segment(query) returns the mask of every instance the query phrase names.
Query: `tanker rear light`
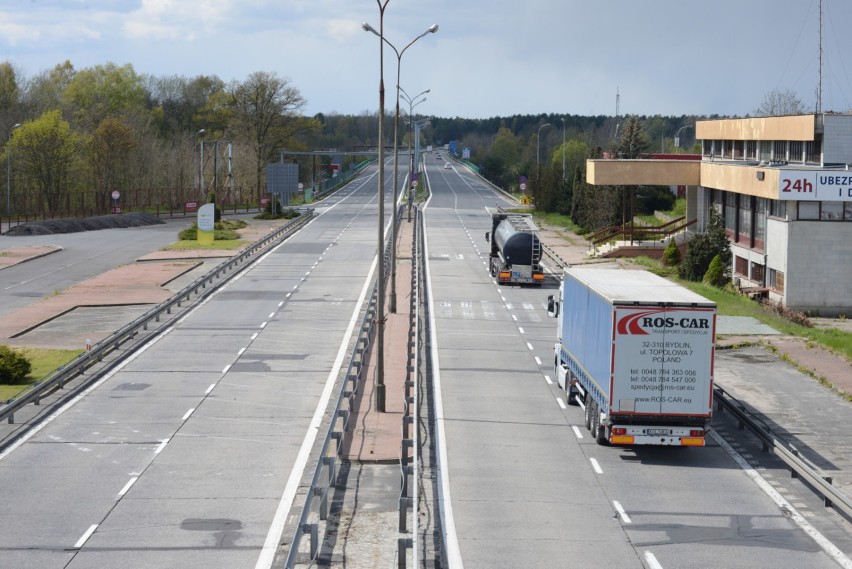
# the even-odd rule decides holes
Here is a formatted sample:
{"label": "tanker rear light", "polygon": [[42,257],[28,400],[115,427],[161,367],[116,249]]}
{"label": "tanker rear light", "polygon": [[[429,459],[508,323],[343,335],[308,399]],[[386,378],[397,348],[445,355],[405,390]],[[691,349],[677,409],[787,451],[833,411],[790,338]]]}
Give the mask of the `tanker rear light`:
{"label": "tanker rear light", "polygon": [[534,273],[533,275],[533,279],[536,281],[544,281],[545,276],[544,275],[543,273]]}
{"label": "tanker rear light", "polygon": [[610,437],[610,444],[619,444],[632,445],[635,441],[634,436],[630,435],[617,435],[613,433]]}
{"label": "tanker rear light", "polygon": [[682,446],[705,446],[705,440],[703,436],[698,437],[681,437],[680,442]]}
{"label": "tanker rear light", "polygon": [[705,431],[698,429],[700,430],[691,430],[689,436],[692,437],[703,437],[705,433],[703,432]]}
{"label": "tanker rear light", "polygon": [[503,281],[512,279],[511,278],[511,272],[505,271],[501,271],[498,276],[499,280]]}
{"label": "tanker rear light", "polygon": [[611,429],[612,434],[615,435],[624,435],[627,433],[627,429],[623,427],[615,427]]}

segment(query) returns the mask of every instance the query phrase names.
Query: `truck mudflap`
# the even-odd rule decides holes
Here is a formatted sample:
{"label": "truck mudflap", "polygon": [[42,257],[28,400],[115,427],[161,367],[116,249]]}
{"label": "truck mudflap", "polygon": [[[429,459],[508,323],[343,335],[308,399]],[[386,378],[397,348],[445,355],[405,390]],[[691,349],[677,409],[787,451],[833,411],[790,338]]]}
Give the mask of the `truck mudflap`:
{"label": "truck mudflap", "polygon": [[705,446],[706,430],[702,428],[690,427],[622,425],[615,424],[609,431],[609,442],[614,445],[647,445],[670,446]]}

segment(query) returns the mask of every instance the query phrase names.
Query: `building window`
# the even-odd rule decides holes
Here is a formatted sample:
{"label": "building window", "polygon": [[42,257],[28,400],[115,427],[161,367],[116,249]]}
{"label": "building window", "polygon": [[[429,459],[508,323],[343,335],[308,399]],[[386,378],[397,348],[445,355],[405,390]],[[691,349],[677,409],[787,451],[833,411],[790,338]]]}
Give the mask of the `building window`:
{"label": "building window", "polygon": [[787,159],[787,145],[786,141],[773,141],[773,159],[775,160],[782,161]]}
{"label": "building window", "polygon": [[762,161],[766,161],[771,160],[772,156],[771,155],[772,145],[771,141],[759,141],[759,155],[758,159]]}
{"label": "building window", "polygon": [[752,196],[744,195],[740,195],[739,198],[738,225],[738,235],[737,242],[742,242],[752,246],[751,240],[752,224],[752,209],[751,204]]}
{"label": "building window", "polygon": [[744,141],[736,140],[733,143],[733,158],[741,161],[744,157]]}
{"label": "building window", "polygon": [[711,156],[712,152],[712,140],[704,140],[702,141],[703,151],[703,155],[706,156]]}
{"label": "building window", "polygon": [[778,271],[772,268],[770,268],[768,272],[768,287],[780,293],[784,293],[784,274],[782,271]]}
{"label": "building window", "polygon": [[803,143],[800,141],[791,141],[789,144],[789,161],[801,163],[804,159],[803,152]]}
{"label": "building window", "polygon": [[806,162],[811,163],[821,164],[822,159],[821,154],[821,141],[817,140],[815,141],[807,141],[805,144]]}
{"label": "building window", "polygon": [[820,220],[820,203],[817,201],[798,201],[798,211],[797,220]]}
{"label": "building window", "polygon": [[739,256],[735,256],[734,261],[735,259],[734,268],[735,274],[748,278],[748,260],[745,258]]}
{"label": "building window", "polygon": [[754,248],[761,250],[765,250],[766,228],[766,224],[768,204],[769,200],[765,198],[757,198],[756,202],[754,236]]}
{"label": "building window", "polygon": [[827,201],[821,202],[820,215],[820,220],[827,221],[842,221],[844,218],[844,211],[843,202],[832,202]]}
{"label": "building window", "polygon": [[745,158],[748,160],[752,160],[756,159],[757,153],[757,141],[746,141],[745,146]]}
{"label": "building window", "polygon": [[772,217],[776,217],[786,219],[786,210],[787,202],[782,200],[769,200],[769,215]]}
{"label": "building window", "polygon": [[852,202],[844,202],[844,221],[852,221]]}
{"label": "building window", "polygon": [[730,192],[726,192],[724,196],[725,200],[724,205],[725,227],[730,238],[736,235],[736,202],[737,194]]}
{"label": "building window", "polygon": [[750,280],[757,283],[763,283],[764,275],[764,265],[753,262],[751,264],[751,275]]}

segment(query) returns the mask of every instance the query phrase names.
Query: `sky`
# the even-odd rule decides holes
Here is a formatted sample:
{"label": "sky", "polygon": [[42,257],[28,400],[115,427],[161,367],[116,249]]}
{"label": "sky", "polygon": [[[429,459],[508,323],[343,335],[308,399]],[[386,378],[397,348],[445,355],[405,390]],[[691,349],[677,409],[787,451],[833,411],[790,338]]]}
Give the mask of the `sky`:
{"label": "sky", "polygon": [[[616,93],[619,115],[709,115],[744,116],[754,111],[772,90],[793,90],[809,111],[815,108],[819,69],[819,0],[467,0],[388,0],[383,16],[384,37],[400,50],[435,23],[440,29],[419,39],[404,52],[400,65],[401,86],[410,96],[431,89],[416,112],[441,117],[482,118],[520,114],[616,115]],[[380,12],[377,0],[0,0],[0,61],[7,61],[29,78],[69,59],[77,70],[107,63],[131,64],[137,73],[156,76],[216,75],[227,82],[240,81],[255,71],[274,72],[290,81],[306,100],[304,114],[360,114],[378,111],[380,38],[361,29],[364,21],[379,30]],[[852,110],[852,52],[848,41],[852,10],[851,0],[823,0],[823,110],[842,112]],[[384,51],[385,107],[394,108],[398,58],[387,46]]]}

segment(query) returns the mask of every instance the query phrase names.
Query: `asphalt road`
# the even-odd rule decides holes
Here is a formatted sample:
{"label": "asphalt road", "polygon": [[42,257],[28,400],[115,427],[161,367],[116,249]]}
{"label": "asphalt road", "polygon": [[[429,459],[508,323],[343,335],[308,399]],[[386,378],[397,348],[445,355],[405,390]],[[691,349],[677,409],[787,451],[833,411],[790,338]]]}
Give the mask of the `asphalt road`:
{"label": "asphalt road", "polygon": [[[270,252],[95,387],[26,440],[0,457],[0,567],[76,568],[151,567],[270,567],[287,515],[345,351],[370,278],[376,251],[376,178],[374,170],[363,175],[317,211],[320,215],[298,234]],[[173,240],[173,229],[162,236]]]}
{"label": "asphalt road", "polygon": [[[442,163],[427,158],[427,171],[433,196],[425,212],[432,306],[437,347],[437,434],[444,461],[441,465],[447,552],[450,567],[483,568],[549,567],[776,568],[834,568],[838,563],[792,519],[794,515],[768,496],[722,446],[712,441],[705,449],[600,447],[588,437],[580,407],[568,406],[552,375],[555,322],[546,318],[546,297],[556,289],[500,287],[488,276],[485,234],[491,227],[484,209],[502,200],[460,167],[446,170]],[[835,524],[836,537],[849,552],[848,533]],[[736,427],[730,437],[740,449]],[[817,520],[830,514],[811,512]]]}

